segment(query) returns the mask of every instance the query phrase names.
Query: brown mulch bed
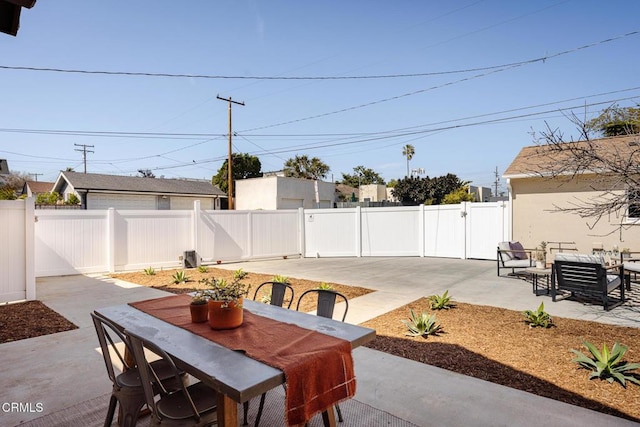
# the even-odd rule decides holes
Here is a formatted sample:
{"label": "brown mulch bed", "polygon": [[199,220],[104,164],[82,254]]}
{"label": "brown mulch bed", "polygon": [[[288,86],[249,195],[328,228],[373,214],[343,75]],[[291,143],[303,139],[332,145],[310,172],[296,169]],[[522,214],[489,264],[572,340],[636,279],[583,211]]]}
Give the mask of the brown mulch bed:
{"label": "brown mulch bed", "polygon": [[[640,362],[640,329],[614,326],[593,322],[554,317],[555,327],[547,329],[531,328],[525,323],[521,312],[492,307],[459,303],[455,303],[455,309],[430,311],[428,299],[424,298],[413,303],[366,322],[362,325],[376,329],[377,338],[367,346],[381,351],[553,399],[620,417],[640,421],[640,386],[628,383],[626,389],[619,384],[600,380],[588,380],[589,372],[571,361],[575,356],[570,349],[576,349],[589,356],[589,352],[582,344],[583,340],[589,341],[601,349],[605,342],[610,350],[616,340],[629,348],[624,359],[630,362]],[[443,326],[443,333],[425,338],[412,338],[405,335],[407,329],[400,320],[408,320],[410,308],[419,313],[425,311],[436,314],[437,322]]]}
{"label": "brown mulch bed", "polygon": [[[187,293],[202,289],[206,289],[206,285],[199,283],[201,279],[213,277],[223,279],[232,280],[234,271],[230,270],[208,267],[206,274],[194,269],[184,269],[189,281],[181,284],[174,284],[172,277],[177,270],[156,270],[155,275],[147,275],[143,272],[120,273],[111,275],[111,277],[130,282],[174,293]],[[290,283],[294,289],[294,300],[290,308],[295,309],[298,297],[305,291],[319,286],[319,282],[302,279],[289,278]],[[373,291],[359,287],[327,282],[334,290],[344,294],[349,300]],[[273,275],[262,274],[250,272],[242,282],[251,285],[249,298],[253,298],[256,289],[262,283],[273,280]],[[299,310],[304,311],[311,311],[315,309],[316,301],[314,297],[310,298],[305,298]],[[263,294],[264,287],[256,299],[259,300]]]}
{"label": "brown mulch bed", "polygon": [[[554,318],[556,326],[550,329],[530,328],[524,323],[520,312],[485,306],[457,303],[454,309],[436,311],[437,321],[444,327],[441,335],[424,338],[412,338],[405,335],[406,329],[400,320],[407,320],[411,307],[415,312],[430,311],[427,299],[422,299],[364,323],[368,327],[376,329],[377,337],[368,347],[413,360],[571,404],[640,422],[640,386],[628,384],[626,389],[616,383],[588,379],[589,372],[570,361],[574,358],[571,348],[589,354],[581,342],[585,339],[600,348],[606,343],[610,349],[616,340],[629,347],[624,360],[640,363],[640,329],[608,325],[599,323],[560,318]],[[0,343],[77,328],[38,301],[24,303],[0,306]],[[176,270],[158,270],[154,276],[148,276],[141,272],[114,274],[115,278],[176,293],[191,292],[202,287],[197,281],[204,277],[231,278],[232,271],[212,267],[204,274],[194,269],[185,270],[192,281],[174,285],[171,277]],[[367,289],[331,283],[334,289],[345,294],[350,299],[371,292]],[[319,282],[289,278],[297,296],[307,289],[316,288]],[[245,281],[254,285],[250,297],[258,284],[273,279],[270,275],[250,273]],[[314,301],[302,306],[301,310],[309,311],[314,309]],[[36,318],[35,323],[27,323],[26,317]],[[19,309],[23,304],[30,307],[29,311]]]}
{"label": "brown mulch bed", "polygon": [[26,301],[28,302],[0,305],[0,343],[9,342],[76,329],[78,327],[39,301]]}

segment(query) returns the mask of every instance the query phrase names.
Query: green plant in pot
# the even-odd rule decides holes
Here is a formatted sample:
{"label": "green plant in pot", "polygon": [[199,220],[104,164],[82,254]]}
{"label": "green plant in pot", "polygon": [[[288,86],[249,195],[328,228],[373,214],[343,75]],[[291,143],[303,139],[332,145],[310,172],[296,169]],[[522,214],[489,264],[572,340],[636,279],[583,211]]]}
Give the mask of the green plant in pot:
{"label": "green plant in pot", "polygon": [[192,295],[192,299],[190,305],[190,310],[192,322],[197,323],[202,323],[208,321],[208,304],[207,306],[208,298],[204,291],[199,291]]}
{"label": "green plant in pot", "polygon": [[242,282],[243,279],[247,277],[247,273],[241,269],[234,271],[234,276],[232,280],[213,278],[206,278],[199,281],[208,287],[202,292],[207,296],[208,314],[209,325],[213,329],[231,329],[240,326],[243,320],[243,299],[249,292],[251,286]]}
{"label": "green plant in pot", "polygon": [[547,242],[543,241],[542,241],[538,247],[537,247],[534,255],[536,263],[536,267],[539,268],[545,268],[546,266],[546,259],[547,253],[546,255]]}

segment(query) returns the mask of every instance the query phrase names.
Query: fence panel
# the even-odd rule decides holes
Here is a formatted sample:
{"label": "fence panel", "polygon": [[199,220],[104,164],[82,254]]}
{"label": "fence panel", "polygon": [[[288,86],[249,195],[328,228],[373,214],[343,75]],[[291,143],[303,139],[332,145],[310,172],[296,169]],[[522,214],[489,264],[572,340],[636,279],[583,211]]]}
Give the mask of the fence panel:
{"label": "fence panel", "polygon": [[246,259],[250,257],[250,250],[248,245],[250,220],[248,211],[203,211],[201,217],[203,224],[201,237],[199,240],[199,245],[202,251],[202,258],[204,262]]}
{"label": "fence panel", "polygon": [[424,206],[424,256],[441,257],[464,258],[465,254],[464,250],[465,240],[465,223],[464,216],[461,205],[450,205]]}
{"label": "fence panel", "polygon": [[193,212],[176,210],[166,211],[152,211],[116,210],[115,215],[115,240],[112,244],[115,248],[115,270],[129,270],[142,269],[150,266],[159,267],[180,266],[180,258],[186,250],[195,250],[193,235]]}
{"label": "fence panel", "polygon": [[35,243],[36,277],[86,273],[103,272],[109,270],[108,261],[109,242],[107,224],[107,211],[101,210],[38,210],[35,228]]}
{"label": "fence panel", "polygon": [[0,303],[29,299],[35,299],[35,280],[33,256],[33,244],[34,210],[33,198],[25,200],[0,201],[0,224],[4,225],[0,230],[0,241],[4,242],[1,249],[0,264]]}
{"label": "fence panel", "polygon": [[465,257],[479,259],[496,259],[496,248],[498,242],[508,240],[508,204],[505,202],[491,202],[487,203],[467,203],[467,225],[468,229],[466,247],[467,253]]}
{"label": "fence panel", "polygon": [[361,251],[361,256],[419,256],[421,248],[420,235],[420,207],[413,207],[362,208],[361,233],[362,238]]}
{"label": "fence panel", "polygon": [[313,257],[320,256],[335,257],[358,256],[358,244],[357,240],[359,237],[357,209],[348,208],[346,209],[316,209],[304,211],[305,257]]}
{"label": "fence panel", "polygon": [[252,258],[260,258],[289,255],[294,255],[303,253],[300,247],[298,218],[299,218],[298,210],[279,210],[277,211],[255,211],[250,213],[251,223],[251,236],[250,241]]}

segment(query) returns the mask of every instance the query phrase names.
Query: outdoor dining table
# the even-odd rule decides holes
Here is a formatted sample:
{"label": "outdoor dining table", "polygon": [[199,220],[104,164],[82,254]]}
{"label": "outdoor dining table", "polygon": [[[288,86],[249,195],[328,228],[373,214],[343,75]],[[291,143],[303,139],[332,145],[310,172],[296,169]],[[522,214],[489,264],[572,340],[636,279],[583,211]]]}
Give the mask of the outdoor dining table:
{"label": "outdoor dining table", "polygon": [[[94,310],[99,314],[124,330],[128,330],[153,342],[173,357],[177,365],[191,375],[214,389],[218,392],[218,426],[238,426],[237,404],[245,402],[286,382],[283,371],[251,358],[240,352],[232,350],[187,330],[145,313],[127,304],[123,304]],[[243,308],[256,315],[301,327],[347,341],[355,348],[375,339],[375,330],[245,299]],[[335,426],[335,416],[332,406],[322,412],[324,426]]]}

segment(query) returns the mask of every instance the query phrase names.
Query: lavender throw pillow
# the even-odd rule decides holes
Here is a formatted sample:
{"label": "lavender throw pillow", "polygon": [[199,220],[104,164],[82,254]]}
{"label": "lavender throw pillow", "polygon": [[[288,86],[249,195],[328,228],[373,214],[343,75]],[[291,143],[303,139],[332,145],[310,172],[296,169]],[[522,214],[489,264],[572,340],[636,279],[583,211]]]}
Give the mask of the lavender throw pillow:
{"label": "lavender throw pillow", "polygon": [[509,244],[510,248],[512,251],[512,257],[515,259],[519,259],[524,260],[528,259],[527,253],[525,252],[523,247],[521,243],[519,242],[510,242]]}

